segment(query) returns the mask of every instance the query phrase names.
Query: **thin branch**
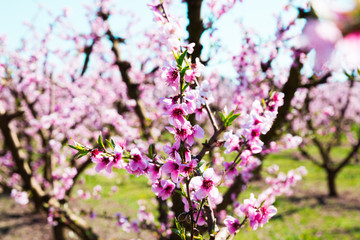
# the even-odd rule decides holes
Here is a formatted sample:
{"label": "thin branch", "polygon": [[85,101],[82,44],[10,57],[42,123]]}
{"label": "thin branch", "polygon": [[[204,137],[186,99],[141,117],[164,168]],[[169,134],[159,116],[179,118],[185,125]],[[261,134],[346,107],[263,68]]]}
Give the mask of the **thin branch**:
{"label": "thin branch", "polygon": [[[128,70],[132,67],[130,63],[121,59],[120,55],[120,51],[119,44],[123,42],[124,40],[115,36],[110,29],[109,25],[106,34],[111,42],[112,44],[112,51],[115,56],[115,64],[117,65],[122,78],[127,87],[127,94],[129,98],[135,100],[136,105],[134,110],[140,121],[142,132],[143,130],[144,137],[150,137],[155,140],[155,137],[151,130],[151,126],[146,123],[145,108],[145,104],[141,101],[140,97],[141,93],[138,87],[140,85],[132,82],[128,74]],[[100,11],[98,14],[103,18],[104,22],[107,22],[109,15]]]}
{"label": "thin branch", "polygon": [[206,153],[215,147],[219,136],[224,130],[225,132],[226,127],[223,125],[219,130],[214,132],[214,133],[210,139],[204,143],[203,142],[203,146],[200,152],[195,158],[199,161],[204,157]]}
{"label": "thin branch", "polygon": [[340,164],[336,167],[335,172],[335,173],[339,172],[342,168],[348,164],[353,156],[357,153],[360,148],[360,131],[359,129],[358,136],[358,140],[356,145],[353,145],[351,152],[348,153],[347,157],[344,158]]}
{"label": "thin branch", "polygon": [[321,78],[317,80],[313,81],[312,81],[309,83],[301,85],[299,88],[305,88],[309,89],[313,87],[315,87],[321,84],[327,83],[328,78],[332,75],[330,72],[328,73]]}
{"label": "thin branch", "polygon": [[213,210],[211,207],[211,203],[209,198],[207,199],[208,203],[207,205],[204,205],[205,213],[206,211],[208,229],[209,237],[210,235],[210,240],[214,240],[215,238],[214,232],[217,231],[216,220]]}
{"label": "thin branch", "polygon": [[[213,127],[215,132],[219,130],[219,128],[215,118],[207,102],[205,102],[205,108],[207,112],[211,123]],[[200,85],[196,78],[195,81],[196,86],[200,86]]]}
{"label": "thin branch", "polygon": [[323,168],[324,167],[323,164],[320,163],[306,151],[303,147],[299,146],[298,148],[301,153],[305,158],[310,160],[311,161],[316,165]]}

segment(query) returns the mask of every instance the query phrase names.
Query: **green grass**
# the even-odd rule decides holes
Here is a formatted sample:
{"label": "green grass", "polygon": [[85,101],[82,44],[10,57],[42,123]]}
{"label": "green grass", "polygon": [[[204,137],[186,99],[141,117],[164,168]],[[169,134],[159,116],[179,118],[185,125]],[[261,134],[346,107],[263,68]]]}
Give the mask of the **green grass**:
{"label": "green grass", "polygon": [[[267,224],[262,228],[256,231],[252,231],[248,226],[242,229],[234,239],[238,240],[243,239],[275,239],[301,240],[324,239],[360,239],[360,203],[359,199],[360,195],[360,165],[351,164],[343,169],[337,178],[337,184],[340,197],[337,199],[332,199],[326,198],[327,190],[325,181],[326,177],[325,173],[322,169],[307,161],[294,160],[293,156],[289,151],[285,153],[274,155],[265,160],[264,164],[264,168],[273,164],[279,165],[281,171],[286,171],[302,165],[306,167],[308,171],[308,175],[296,186],[294,195],[291,197],[279,197],[275,204],[278,210],[277,215]],[[249,187],[240,197],[241,200],[248,197],[251,192],[259,192],[259,186],[255,187]]]}
{"label": "green grass", "polygon": [[[278,210],[277,214],[268,224],[254,232],[247,225],[240,231],[234,239],[238,240],[243,239],[251,240],[260,239],[286,239],[290,240],[335,239],[360,239],[360,194],[360,165],[352,164],[344,168],[337,178],[338,193],[341,196],[337,199],[331,199],[324,197],[327,193],[326,180],[326,176],[324,171],[310,162],[297,160],[292,152],[288,151],[279,154],[268,156],[264,163],[264,169],[273,164],[279,165],[281,171],[286,172],[291,169],[301,166],[305,166],[308,171],[308,175],[296,186],[293,197],[282,196],[278,198],[275,204]],[[103,187],[103,193],[100,201],[92,199],[85,201],[86,204],[93,207],[97,212],[121,212],[132,217],[136,216],[138,209],[138,199],[144,199],[148,202],[147,207],[152,210],[156,216],[155,205],[152,199],[154,196],[146,178],[130,176],[121,170],[117,177],[109,179],[98,175],[85,177],[86,182],[84,186],[79,187],[91,190],[97,183]],[[264,182],[260,181],[250,185],[246,191],[241,194],[238,200],[242,202],[252,191],[256,195],[268,187]],[[110,191],[112,185],[117,185],[119,190],[115,194]]]}

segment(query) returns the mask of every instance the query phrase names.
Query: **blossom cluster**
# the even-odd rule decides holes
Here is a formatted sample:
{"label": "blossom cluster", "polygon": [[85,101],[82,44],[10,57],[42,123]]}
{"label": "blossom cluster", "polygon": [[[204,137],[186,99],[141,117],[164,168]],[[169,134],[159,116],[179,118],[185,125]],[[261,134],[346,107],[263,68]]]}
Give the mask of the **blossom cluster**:
{"label": "blossom cluster", "polygon": [[[303,176],[307,174],[307,170],[303,167],[300,167],[294,170],[290,170],[287,174],[281,172],[275,177],[267,177],[265,181],[271,186],[268,188],[259,195],[257,200],[251,192],[250,198],[244,200],[243,204],[236,202],[234,204],[234,212],[239,218],[248,219],[250,227],[254,230],[262,226],[269,221],[269,219],[277,213],[277,209],[272,205],[275,201],[275,197],[285,194],[286,196],[292,195],[293,191],[292,189],[296,184],[297,182],[301,180]],[[239,219],[228,215],[224,221],[224,223],[228,228],[229,232],[232,234],[236,232],[244,223],[240,223]],[[278,172],[279,168],[277,165],[273,165],[268,168],[268,172],[272,175],[274,175]]]}
{"label": "blossom cluster", "polygon": [[11,197],[14,198],[15,202],[21,205],[23,205],[23,206],[28,204],[29,203],[28,194],[26,192],[15,190],[17,189],[12,189],[11,193]]}

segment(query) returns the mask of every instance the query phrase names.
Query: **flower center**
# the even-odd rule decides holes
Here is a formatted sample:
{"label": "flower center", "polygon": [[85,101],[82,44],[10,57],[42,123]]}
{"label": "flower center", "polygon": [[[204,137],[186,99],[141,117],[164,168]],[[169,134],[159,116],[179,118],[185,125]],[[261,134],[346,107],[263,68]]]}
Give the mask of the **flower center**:
{"label": "flower center", "polygon": [[133,156],[133,160],[136,162],[142,161],[141,160],[141,159],[140,155],[136,154]]}
{"label": "flower center", "polygon": [[212,188],[213,184],[213,181],[211,180],[204,179],[203,183],[203,187],[208,190],[208,189]]}
{"label": "flower center", "polygon": [[174,109],[173,111],[173,115],[176,116],[182,116],[183,114],[183,110],[178,108],[179,109]]}
{"label": "flower center", "polygon": [[175,70],[174,69],[171,73],[171,77],[174,82],[176,80],[178,76],[178,72]]}

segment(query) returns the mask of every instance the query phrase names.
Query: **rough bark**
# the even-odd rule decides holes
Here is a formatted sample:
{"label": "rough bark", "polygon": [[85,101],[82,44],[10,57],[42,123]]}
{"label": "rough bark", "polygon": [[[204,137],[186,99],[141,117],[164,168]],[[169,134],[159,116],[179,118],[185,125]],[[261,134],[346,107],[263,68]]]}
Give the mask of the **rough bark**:
{"label": "rough bark", "polygon": [[6,147],[11,153],[16,166],[16,172],[18,172],[22,179],[24,183],[24,190],[31,192],[32,199],[37,209],[41,210],[46,213],[47,213],[50,206],[54,207],[61,210],[63,217],[59,219],[61,225],[62,224],[76,233],[81,239],[90,240],[96,240],[99,238],[97,236],[82,218],[79,217],[74,214],[68,209],[62,209],[60,202],[56,199],[46,194],[39,183],[33,176],[31,168],[26,160],[21,148],[20,142],[16,133],[10,129],[9,124],[12,119],[12,114],[7,114],[0,104],[0,129],[4,139]]}
{"label": "rough bark", "polygon": [[58,224],[54,226],[53,227],[52,229],[53,231],[54,240],[66,240],[64,233],[64,228],[63,224]]}
{"label": "rough bark", "polygon": [[327,176],[328,192],[328,196],[331,197],[337,197],[338,195],[336,188],[336,172],[331,170],[327,169]]}

